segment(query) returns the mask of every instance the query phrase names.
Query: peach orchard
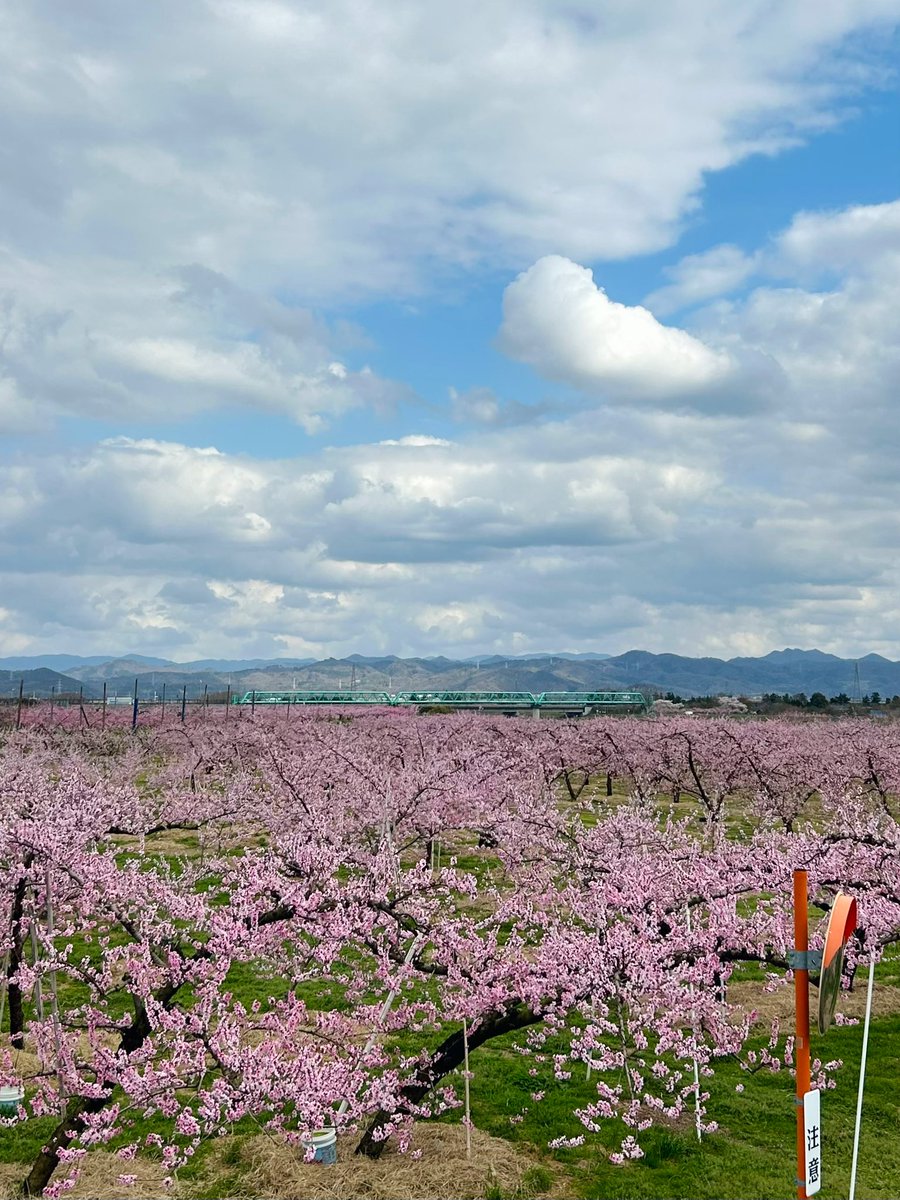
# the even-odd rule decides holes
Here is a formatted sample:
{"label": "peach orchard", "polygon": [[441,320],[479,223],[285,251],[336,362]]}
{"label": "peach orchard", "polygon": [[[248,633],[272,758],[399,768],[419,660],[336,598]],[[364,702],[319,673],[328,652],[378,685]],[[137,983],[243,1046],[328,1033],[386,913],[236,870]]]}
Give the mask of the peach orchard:
{"label": "peach orchard", "polygon": [[[26,1194],[58,1195],[73,1185],[83,1155],[113,1141],[127,1187],[130,1159],[154,1154],[173,1174],[201,1145],[248,1116],[308,1157],[311,1131],[332,1126],[372,1157],[392,1138],[403,1150],[413,1122],[459,1107],[464,1022],[473,1070],[485,1042],[513,1031],[519,1053],[564,1081],[591,1068],[592,1100],[577,1106],[556,1145],[620,1131],[606,1151],[616,1161],[640,1154],[641,1131],[687,1114],[709,1132],[716,1129],[705,1086],[722,1057],[742,1057],[749,1069],[790,1070],[792,1042],[774,1026],[766,1049],[748,1051],[753,1015],[729,1001],[729,981],[742,962],[761,964],[772,989],[789,979],[791,872],[805,867],[816,911],[824,915],[839,888],[859,899],[860,928],[848,950],[847,971],[900,936],[900,738],[893,723],[603,718],[533,722],[469,715],[424,716],[392,710],[214,712],[138,726],[86,724],[77,711],[37,709],[3,739],[0,758],[0,961],[3,965],[0,1085],[18,1086],[23,1048],[40,1062],[7,1126],[40,1115],[59,1118],[21,1183]],[[816,1062],[813,1075],[827,1087],[830,1065]]]}

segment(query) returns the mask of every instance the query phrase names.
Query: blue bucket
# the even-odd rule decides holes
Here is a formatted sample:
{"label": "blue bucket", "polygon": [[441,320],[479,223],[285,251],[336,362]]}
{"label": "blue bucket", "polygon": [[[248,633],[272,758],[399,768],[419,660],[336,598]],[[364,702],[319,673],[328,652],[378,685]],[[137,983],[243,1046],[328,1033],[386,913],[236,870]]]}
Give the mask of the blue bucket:
{"label": "blue bucket", "polygon": [[0,1086],[0,1117],[7,1118],[13,1118],[18,1116],[19,1107],[24,1099],[24,1088],[21,1084],[12,1086]]}
{"label": "blue bucket", "polygon": [[314,1131],[308,1139],[304,1139],[306,1145],[313,1147],[315,1152],[313,1161],[325,1165],[331,1165],[337,1162],[336,1145],[336,1131],[332,1129],[321,1129]]}

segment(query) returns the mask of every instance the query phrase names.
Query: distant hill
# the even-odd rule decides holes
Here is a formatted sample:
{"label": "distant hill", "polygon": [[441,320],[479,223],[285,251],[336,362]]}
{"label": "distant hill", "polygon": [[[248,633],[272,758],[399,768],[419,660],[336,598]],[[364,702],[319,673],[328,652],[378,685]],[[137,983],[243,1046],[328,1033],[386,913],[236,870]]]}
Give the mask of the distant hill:
{"label": "distant hill", "polygon": [[[40,699],[48,698],[53,695],[77,695],[82,685],[77,679],[45,667],[40,667],[35,669],[25,670],[0,670],[0,699],[17,699],[21,685],[24,698],[29,699],[35,698]],[[85,696],[91,696],[91,692],[85,688]]]}
{"label": "distant hill", "polygon": [[106,682],[109,695],[130,696],[137,677],[140,698],[179,697],[185,687],[190,698],[209,692],[298,689],[433,690],[596,690],[640,687],[683,695],[795,693],[855,694],[857,667],[861,694],[900,695],[900,663],[875,654],[853,661],[819,651],[789,648],[758,657],[701,658],[636,650],[616,655],[541,652],[529,655],[488,655],[461,660],[440,656],[405,658],[354,654],[342,659],[206,659],[183,663],[133,654],[121,657],[51,655],[0,659],[3,695],[16,694],[21,677],[37,696],[84,687],[85,696],[98,696]]}
{"label": "distant hill", "polygon": [[[0,670],[30,670],[44,668],[65,672],[74,667],[83,667],[99,665],[110,661],[111,655],[84,656],[60,654],[50,654],[33,656],[17,656],[0,658]],[[142,664],[143,668],[168,664],[169,660],[152,658],[135,654],[117,657]]]}
{"label": "distant hill", "polygon": [[183,670],[232,672],[263,667],[280,665],[289,668],[306,666],[314,663],[316,659],[308,658],[297,659],[293,658],[257,658],[242,660],[214,659],[197,660],[180,664],[172,664]]}
{"label": "distant hill", "polygon": [[602,666],[623,682],[636,685],[647,684],[664,691],[671,690],[683,695],[789,693],[852,694],[856,687],[855,677],[858,666],[861,693],[877,691],[883,695],[900,694],[900,664],[872,653],[858,660],[843,659],[817,650],[785,649],[759,658],[741,657],[725,660],[714,658],[691,658],[676,655],[631,651],[604,661]]}

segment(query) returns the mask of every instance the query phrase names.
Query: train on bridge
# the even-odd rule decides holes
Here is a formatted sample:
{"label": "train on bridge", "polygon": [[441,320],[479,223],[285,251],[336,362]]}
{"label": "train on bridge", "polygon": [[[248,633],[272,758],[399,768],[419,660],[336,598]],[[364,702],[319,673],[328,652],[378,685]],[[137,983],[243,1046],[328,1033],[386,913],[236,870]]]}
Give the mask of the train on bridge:
{"label": "train on bridge", "polygon": [[395,692],[339,689],[311,691],[275,691],[253,690],[233,698],[233,703],[239,705],[363,706],[446,708],[460,710],[512,712],[529,710],[538,713],[544,710],[562,712],[632,711],[649,711],[652,702],[640,691],[549,691],[538,694],[520,691],[478,691],[422,690]]}

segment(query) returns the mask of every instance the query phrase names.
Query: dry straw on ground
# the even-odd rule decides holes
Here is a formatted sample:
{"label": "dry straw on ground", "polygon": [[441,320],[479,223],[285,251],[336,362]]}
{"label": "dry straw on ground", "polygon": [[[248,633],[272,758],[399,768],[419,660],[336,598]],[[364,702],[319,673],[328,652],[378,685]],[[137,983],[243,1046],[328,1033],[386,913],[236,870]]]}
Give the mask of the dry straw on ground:
{"label": "dry straw on ground", "polygon": [[[164,1172],[160,1163],[147,1159],[138,1159],[126,1162],[110,1152],[94,1151],[85,1157],[79,1179],[74,1189],[65,1195],[79,1200],[161,1200],[172,1195],[173,1189],[167,1189],[163,1184]],[[29,1169],[25,1164],[0,1164],[0,1195],[13,1197]],[[118,1178],[126,1173],[137,1177],[135,1184],[125,1186]]]}
{"label": "dry straw on ground", "polygon": [[[754,982],[731,982],[728,988],[728,1000],[747,1011],[756,1011],[759,1023],[768,1023],[776,1017],[784,1024],[793,1021],[794,1009],[794,986],[784,985],[771,992],[766,992],[764,985]],[[866,994],[866,981],[861,971],[853,991],[842,991],[838,999],[837,1010],[846,1017],[860,1020],[864,1017]],[[873,1018],[888,1016],[900,1012],[900,988],[885,984],[880,986],[877,981],[873,991]],[[810,996],[811,1018],[815,1024],[818,997],[816,989],[812,987]]]}
{"label": "dry straw on ground", "polygon": [[[490,1184],[498,1185],[504,1195],[516,1194],[527,1171],[537,1162],[505,1141],[473,1129],[471,1158],[466,1157],[465,1132],[461,1126],[421,1125],[414,1132],[411,1152],[401,1154],[389,1146],[377,1162],[353,1154],[356,1138],[339,1139],[336,1165],[305,1164],[300,1153],[279,1140],[262,1135],[221,1139],[207,1162],[207,1170],[200,1182],[179,1181],[173,1189],[164,1187],[161,1164],[145,1158],[126,1162],[107,1152],[95,1151],[85,1157],[80,1179],[69,1196],[77,1200],[188,1200],[196,1189],[216,1194],[219,1180],[222,1200],[481,1200]],[[12,1196],[28,1169],[23,1165],[0,1165],[0,1195]],[[134,1185],[124,1186],[118,1178],[126,1173],[138,1176]],[[422,1152],[418,1159],[411,1155],[416,1149]]]}
{"label": "dry straw on ground", "polygon": [[[41,1063],[37,1054],[27,1049],[11,1049],[14,1073],[26,1081],[36,1078],[42,1071]],[[8,1047],[4,1044],[3,1049]]]}
{"label": "dry straw on ground", "polygon": [[[480,1200],[489,1184],[496,1183],[507,1193],[515,1191],[533,1161],[502,1140],[473,1129],[471,1159],[466,1158],[465,1133],[461,1126],[421,1125],[414,1132],[411,1152],[401,1154],[389,1147],[376,1162],[354,1155],[355,1139],[342,1139],[338,1146],[338,1162],[332,1166],[305,1164],[292,1148],[264,1136],[249,1137],[240,1147],[240,1159],[234,1170],[235,1185],[233,1196],[274,1200],[406,1200]],[[418,1160],[411,1155],[417,1150],[422,1152]]]}

